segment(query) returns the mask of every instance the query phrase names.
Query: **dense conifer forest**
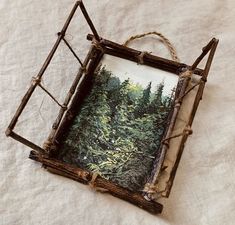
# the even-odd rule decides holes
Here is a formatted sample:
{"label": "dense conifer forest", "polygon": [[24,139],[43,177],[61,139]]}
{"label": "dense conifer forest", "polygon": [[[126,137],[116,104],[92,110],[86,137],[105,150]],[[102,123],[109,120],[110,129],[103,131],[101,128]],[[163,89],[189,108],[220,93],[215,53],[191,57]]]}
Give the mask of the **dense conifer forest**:
{"label": "dense conifer forest", "polygon": [[157,89],[153,90],[151,81],[145,88],[129,79],[122,81],[104,67],[101,67],[95,75],[92,82],[93,87],[91,93],[88,95],[67,134],[59,158],[68,163],[76,165],[88,170],[99,173],[102,176],[122,186],[132,190],[138,191],[142,189],[151,170],[154,159],[158,155],[160,143],[166,127],[166,120],[172,107],[172,102],[174,94],[174,90],[172,90],[172,94],[168,96],[163,96],[164,82],[159,83]]}

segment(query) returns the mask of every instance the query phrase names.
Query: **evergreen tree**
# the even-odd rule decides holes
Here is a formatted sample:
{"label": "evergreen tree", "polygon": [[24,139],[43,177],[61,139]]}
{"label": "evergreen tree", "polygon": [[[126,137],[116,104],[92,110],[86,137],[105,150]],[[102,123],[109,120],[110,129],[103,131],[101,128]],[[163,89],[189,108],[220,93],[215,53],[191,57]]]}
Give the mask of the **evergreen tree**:
{"label": "evergreen tree", "polygon": [[103,68],[94,76],[92,91],[86,99],[78,115],[75,119],[73,124],[69,132],[65,143],[65,147],[70,149],[72,155],[76,155],[76,157],[72,158],[69,156],[65,156],[64,160],[70,162],[68,161],[74,160],[70,163],[80,164],[83,168],[87,166],[87,162],[99,163],[96,159],[93,154],[94,150],[98,154],[103,151],[103,148],[110,148],[109,140],[109,136],[111,128],[109,124],[110,122],[110,109],[107,103],[107,83],[111,75],[111,74]]}
{"label": "evergreen tree", "polygon": [[151,90],[151,81],[146,88],[146,89],[143,90],[143,93],[139,100],[137,105],[135,109],[135,117],[140,117],[148,111],[148,107],[150,102]]}
{"label": "evergreen tree", "polygon": [[131,118],[133,109],[132,105],[128,105],[129,99],[129,94],[128,96],[130,85],[130,81],[131,80],[127,79],[121,85],[119,89],[119,93],[117,97],[119,102],[117,106],[116,104],[115,111],[113,115],[113,119],[111,123],[114,135],[110,135],[113,143],[115,140],[119,140],[115,142],[115,144],[116,148],[121,149],[127,150],[127,152],[131,146],[132,148],[131,141],[128,137],[127,133],[128,133],[129,126],[129,122]]}
{"label": "evergreen tree", "polygon": [[121,83],[119,79],[120,78],[115,77],[111,77],[107,85],[108,95],[108,103],[112,112],[112,118],[113,116],[114,115],[116,106],[119,104],[119,91]]}
{"label": "evergreen tree", "polygon": [[149,110],[150,113],[155,113],[155,114],[159,112],[162,106],[162,102],[163,98],[162,93],[163,95],[164,83],[162,82],[158,85],[157,89],[154,94],[154,97],[150,105]]}
{"label": "evergreen tree", "polygon": [[175,91],[176,93],[176,89],[175,86],[172,90],[171,95],[170,96],[166,96],[163,103],[165,107],[165,110],[168,111],[171,106],[173,101],[174,101]]}
{"label": "evergreen tree", "polygon": [[175,93],[173,89],[171,96],[163,96],[164,82],[160,83],[156,91],[151,94],[152,83],[150,82],[144,90],[140,85],[133,83],[129,78],[122,82],[103,67],[94,75],[92,82],[92,90],[86,98],[80,110],[74,120],[63,145],[63,152],[58,156],[66,162],[78,165],[90,171],[97,172],[102,176],[113,181],[122,186],[134,190],[141,190],[146,182],[146,179],[150,173],[154,159],[159,149],[160,143],[165,130],[165,125],[166,119],[172,107],[172,101]]}

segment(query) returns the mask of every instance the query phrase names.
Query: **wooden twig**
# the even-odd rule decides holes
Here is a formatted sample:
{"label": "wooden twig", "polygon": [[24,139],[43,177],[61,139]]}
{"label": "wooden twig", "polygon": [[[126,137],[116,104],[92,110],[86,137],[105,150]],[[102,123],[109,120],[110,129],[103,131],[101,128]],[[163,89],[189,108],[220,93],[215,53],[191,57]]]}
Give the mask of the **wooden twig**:
{"label": "wooden twig", "polygon": [[45,92],[46,92],[47,95],[60,107],[64,109],[66,109],[66,106],[63,105],[59,103],[59,102],[46,88],[40,83],[37,85]]}
{"label": "wooden twig", "polygon": [[195,70],[198,65],[205,56],[211,49],[213,45],[217,42],[218,42],[218,40],[214,38],[202,49],[202,51],[201,55],[197,58],[191,67],[192,70]]}
{"label": "wooden twig", "polygon": [[80,8],[90,28],[93,33],[96,40],[99,41],[100,41],[100,38],[90,18],[86,10],[86,8],[85,8],[83,3],[82,0],[80,0],[79,2],[78,0]]}
{"label": "wooden twig", "polygon": [[[95,52],[94,51],[95,49],[92,45],[83,63],[83,67],[80,68],[77,75],[76,76],[68,93],[63,104],[63,105],[67,107],[74,94],[79,83],[79,82],[84,74],[84,71],[86,75],[90,69],[90,63],[88,66],[89,61],[93,58]],[[55,136],[65,112],[66,111],[62,109],[64,108],[61,108],[57,117],[55,121],[52,126],[52,129],[49,135],[48,140],[48,141],[54,143],[52,144],[57,144]],[[50,153],[50,149],[47,149],[47,152]]]}
{"label": "wooden twig", "polygon": [[[36,147],[36,145],[33,143],[23,138],[18,135],[14,135],[13,130],[17,122],[25,107],[33,93],[35,89],[38,84],[37,82],[32,82],[28,90],[24,96],[17,110],[6,131],[6,135],[9,136],[13,137],[13,134],[15,139],[30,147]],[[37,76],[36,75],[36,79],[41,80],[42,76],[43,76],[45,71],[50,63],[67,29],[76,10],[79,4],[77,1],[74,6],[59,35],[53,47],[45,61]],[[37,149],[41,147],[37,146]]]}
{"label": "wooden twig", "polygon": [[151,213],[156,214],[161,213],[163,207],[161,204],[154,201],[148,201],[143,197],[141,193],[137,193],[116,185],[106,180],[99,176],[96,177],[95,181],[92,180],[92,173],[90,173],[80,168],[69,165],[48,157],[47,155],[40,154],[34,151],[31,151],[29,158],[39,162],[43,164],[49,171],[72,179],[83,183],[88,184],[92,181],[93,185],[97,188],[101,188],[105,190],[112,195],[119,198],[129,202],[141,208],[146,210]]}
{"label": "wooden twig", "polygon": [[66,45],[72,53],[76,59],[77,59],[83,69],[84,66],[82,62],[73,49],[65,38],[66,37],[63,37],[63,41],[64,41]]}
{"label": "wooden twig", "polygon": [[[105,53],[108,54],[115,56],[124,58],[138,63],[139,61],[139,56],[141,53],[141,51],[136,50],[116,43],[105,39],[101,38],[100,44],[104,47]],[[190,67],[190,66],[183,63],[181,63],[170,60],[163,58],[147,53],[144,56],[143,61],[144,59],[144,64],[153,67],[158,68],[177,74],[179,74],[182,70],[184,68]],[[194,72],[199,75],[202,74],[202,70],[198,68],[196,68]],[[87,37],[88,40],[92,41],[94,37],[92,34],[88,34]]]}
{"label": "wooden twig", "polygon": [[[209,72],[210,67],[216,50],[218,44],[218,40],[213,38],[206,47],[203,48],[204,52],[203,54],[204,56],[200,55],[198,59],[197,58],[195,62],[200,62],[205,55],[205,51],[210,51],[208,59],[204,70],[203,71],[203,75],[199,84],[198,90],[193,104],[192,111],[189,118],[188,123],[189,126],[192,126],[193,121],[195,117],[195,114],[199,105],[200,101],[202,98],[203,92],[205,87],[205,83],[207,79]],[[187,141],[188,135],[184,134],[181,140],[178,153],[177,152],[177,157],[174,165],[171,171],[169,179],[167,183],[166,192],[165,197],[169,197],[170,192],[175,178],[176,172],[178,167],[183,153],[185,142]],[[191,68],[195,68],[195,63],[194,64]]]}
{"label": "wooden twig", "polygon": [[91,53],[89,57],[86,59],[89,61],[84,63],[88,63],[87,73],[82,76],[84,77],[81,77],[81,81],[73,98],[71,102],[70,106],[63,119],[61,122],[60,126],[55,129],[53,133],[50,137],[53,141],[59,145],[63,139],[63,135],[67,130],[71,122],[76,115],[77,112],[86,95],[89,90],[89,81],[91,78],[103,55],[103,53],[98,50],[93,46],[91,48]]}
{"label": "wooden twig", "polygon": [[44,152],[46,151],[39,146],[35,144],[23,137],[19,135],[13,131],[12,130],[10,136],[14,139],[22,143],[35,150],[42,153],[46,153]]}
{"label": "wooden twig", "polygon": [[[183,96],[186,90],[190,80],[189,76],[188,78],[186,78],[182,81],[178,81],[180,82],[178,83],[183,82],[182,85],[178,84],[176,92],[179,92],[179,94],[176,93],[175,98],[174,109],[173,107],[173,112],[170,117],[170,123],[167,128],[166,130],[166,134],[164,136],[162,140],[166,140],[161,144],[160,149],[160,156],[161,157],[157,156],[153,165],[153,168],[150,176],[147,183],[155,185],[157,183],[160,172],[164,162],[166,153],[169,148],[169,140],[168,140],[171,136],[175,126],[176,121],[180,108],[182,104],[182,100],[178,101],[179,98],[180,100],[182,95]],[[151,196],[147,193],[146,192],[145,196],[151,199]]]}

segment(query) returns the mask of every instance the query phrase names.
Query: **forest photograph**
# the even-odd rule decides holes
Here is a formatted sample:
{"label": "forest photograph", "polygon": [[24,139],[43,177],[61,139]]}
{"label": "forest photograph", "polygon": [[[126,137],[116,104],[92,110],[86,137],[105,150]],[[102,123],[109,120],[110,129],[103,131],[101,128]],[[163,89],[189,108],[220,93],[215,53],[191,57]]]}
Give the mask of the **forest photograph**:
{"label": "forest photograph", "polygon": [[159,155],[161,142],[168,123],[168,118],[171,111],[175,94],[175,89],[178,81],[175,76],[167,72],[134,63],[127,60],[121,59],[111,56],[106,56],[102,61],[92,78],[92,89],[85,99],[71,126],[65,136],[59,156],[60,160],[98,174],[103,177],[121,186],[133,191],[141,191],[144,187],[151,172],[154,162]]}

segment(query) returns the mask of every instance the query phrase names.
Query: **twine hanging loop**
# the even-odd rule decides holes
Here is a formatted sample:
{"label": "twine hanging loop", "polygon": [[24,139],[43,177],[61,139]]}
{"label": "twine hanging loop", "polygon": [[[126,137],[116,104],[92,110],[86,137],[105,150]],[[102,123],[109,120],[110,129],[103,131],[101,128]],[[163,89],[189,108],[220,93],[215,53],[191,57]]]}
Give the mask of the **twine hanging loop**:
{"label": "twine hanging loop", "polygon": [[130,43],[131,42],[137,39],[139,39],[150,35],[154,35],[160,37],[160,38],[163,42],[164,44],[168,49],[170,53],[173,60],[177,62],[180,62],[180,60],[178,56],[177,55],[176,49],[175,49],[173,45],[169,40],[169,39],[165,37],[162,33],[154,31],[150,32],[144,33],[143,34],[137,35],[132,36],[125,41],[123,45],[126,46],[128,46]]}

